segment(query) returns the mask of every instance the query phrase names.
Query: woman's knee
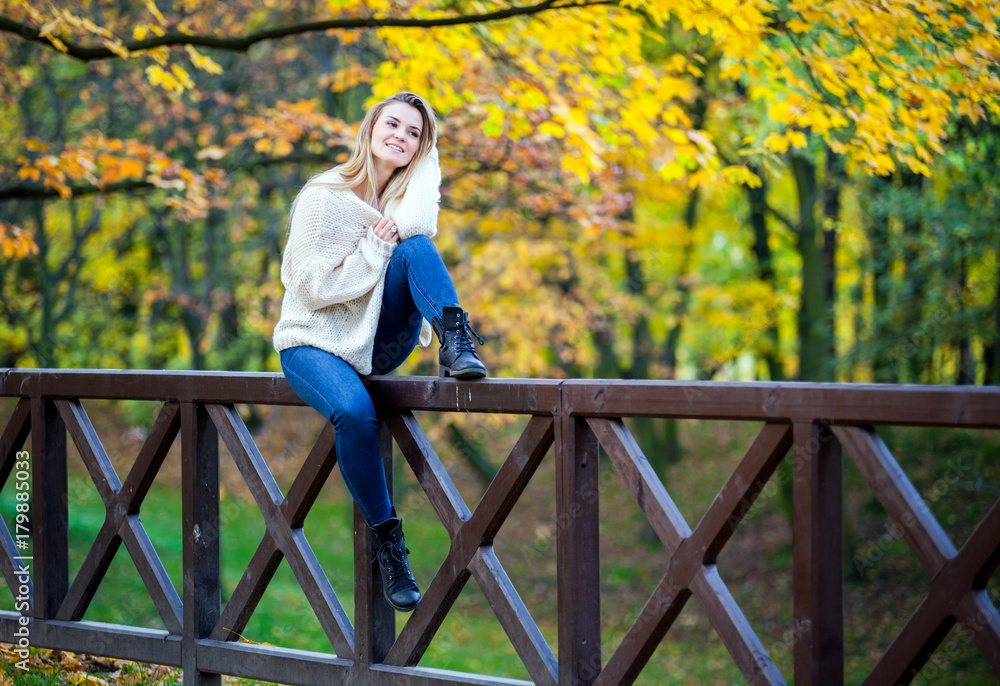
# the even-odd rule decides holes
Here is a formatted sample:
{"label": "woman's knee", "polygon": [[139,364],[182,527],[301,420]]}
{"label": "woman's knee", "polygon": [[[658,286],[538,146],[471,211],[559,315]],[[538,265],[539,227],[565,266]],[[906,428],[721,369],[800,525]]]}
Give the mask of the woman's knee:
{"label": "woman's knee", "polygon": [[428,252],[432,252],[436,255],[437,251],[433,242],[428,236],[421,234],[416,234],[399,243],[395,251],[393,256],[406,257],[414,255],[428,254]]}
{"label": "woman's knee", "polygon": [[377,429],[377,420],[374,405],[366,391],[362,388],[362,392],[347,394],[337,398],[331,403],[333,410],[333,415],[330,419],[338,430],[366,431],[370,432]]}

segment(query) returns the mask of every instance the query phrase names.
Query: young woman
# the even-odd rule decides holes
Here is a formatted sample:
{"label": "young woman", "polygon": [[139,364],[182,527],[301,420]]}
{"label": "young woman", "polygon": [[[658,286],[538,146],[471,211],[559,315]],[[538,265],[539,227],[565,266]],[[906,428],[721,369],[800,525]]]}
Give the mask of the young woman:
{"label": "young woman", "polygon": [[429,321],[440,339],[440,375],[465,379],[485,377],[486,369],[477,356],[470,332],[483,341],[471,328],[452,281],[431,239],[436,234],[440,181],[434,112],[424,100],[413,93],[399,93],[371,107],[362,122],[350,161],[310,179],[293,203],[280,274],[285,292],[273,339],[287,381],[298,396],[334,423],[339,470],[373,534],[386,598],[397,611],[412,611],[421,595],[410,569],[401,524],[391,504],[377,438],[377,421],[373,404],[360,376],[387,373],[402,364],[418,342],[426,346],[431,340]]}

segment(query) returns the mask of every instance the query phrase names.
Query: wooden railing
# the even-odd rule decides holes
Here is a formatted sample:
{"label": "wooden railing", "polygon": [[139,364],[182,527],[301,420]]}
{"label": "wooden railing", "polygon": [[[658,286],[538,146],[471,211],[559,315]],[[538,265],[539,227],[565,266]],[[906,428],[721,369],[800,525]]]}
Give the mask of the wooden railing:
{"label": "wooden railing", "polygon": [[[19,398],[0,437],[0,486],[10,479],[29,434],[33,552],[30,581],[23,585],[14,533],[0,527],[2,571],[11,591],[28,590],[31,645],[183,667],[185,684],[218,684],[222,674],[295,684],[507,684],[527,682],[416,666],[470,575],[476,580],[535,684],[631,684],[693,594],[749,684],[782,684],[784,680],[715,568],[716,559],[790,448],[793,455],[794,680],[797,685],[844,683],[842,445],[932,579],[929,591],[864,682],[878,686],[911,681],[956,621],[962,623],[994,671],[1000,677],[1000,617],[984,590],[1000,559],[1000,502],[994,504],[959,551],[952,544],[872,425],[1000,428],[1000,388],[867,385],[496,379],[468,382],[434,378],[370,377],[367,384],[380,414],[380,437],[387,468],[395,440],[451,539],[450,552],[397,636],[394,611],[383,601],[364,523],[355,507],[355,609],[353,626],[303,533],[303,522],[335,462],[333,425],[327,423],[287,493],[282,494],[234,404],[302,405],[280,374],[173,372],[0,369],[0,396]],[[671,557],[661,581],[616,650],[602,658],[598,529],[598,446],[603,447]],[[765,422],[763,427],[693,532],[621,419],[640,416]],[[552,445],[556,469],[556,549],[558,572],[558,659],[545,640],[493,550],[493,540]],[[475,510],[470,512],[413,415],[413,410],[523,414],[532,417]],[[336,655],[233,641],[247,623],[282,558],[287,559]],[[263,515],[267,531],[226,606],[220,603],[219,436],[231,454]],[[179,597],[138,517],[144,497],[180,431],[183,497],[183,592]],[[120,482],[80,401],[95,398],[163,401],[159,414],[124,482]],[[123,541],[167,629],[158,630],[80,620]],[[104,525],[72,584],[68,572],[67,431],[82,457],[107,508]],[[18,612],[0,612],[0,641],[17,644],[22,622]]]}

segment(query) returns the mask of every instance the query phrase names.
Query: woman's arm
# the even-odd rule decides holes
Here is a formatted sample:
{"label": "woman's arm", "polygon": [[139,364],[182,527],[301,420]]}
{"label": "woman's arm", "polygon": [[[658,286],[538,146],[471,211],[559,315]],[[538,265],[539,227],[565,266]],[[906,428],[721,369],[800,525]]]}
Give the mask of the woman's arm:
{"label": "woman's arm", "polygon": [[[360,227],[361,218],[356,216],[357,203],[346,203],[324,187],[314,187],[305,190],[295,208],[281,269],[281,279],[286,289],[307,309],[316,310],[335,304],[348,302],[369,293],[382,277],[395,245],[378,238],[370,225],[363,233]],[[340,225],[345,223],[345,217],[359,222],[358,228]]]}
{"label": "woman's arm", "polygon": [[414,235],[422,234],[431,237],[436,236],[440,194],[441,173],[437,148],[435,147],[418,165],[397,208],[392,213],[392,218],[396,223],[401,241]]}

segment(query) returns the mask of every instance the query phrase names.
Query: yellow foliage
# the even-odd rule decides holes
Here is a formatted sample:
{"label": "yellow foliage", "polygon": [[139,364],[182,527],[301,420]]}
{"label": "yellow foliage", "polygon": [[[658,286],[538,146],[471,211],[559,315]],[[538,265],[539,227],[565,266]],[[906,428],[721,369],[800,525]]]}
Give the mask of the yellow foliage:
{"label": "yellow foliage", "polygon": [[564,136],[565,132],[564,128],[555,122],[549,121],[544,121],[538,128],[539,133],[550,135],[561,139]]}
{"label": "yellow foliage", "polygon": [[329,84],[330,91],[335,93],[342,92],[361,84],[373,83],[374,77],[372,70],[360,64],[353,64],[350,66],[340,70],[320,81],[322,85]]}
{"label": "yellow foliage", "polygon": [[729,182],[735,184],[744,184],[751,188],[756,188],[762,186],[762,180],[745,166],[726,166],[722,171],[724,178]]}
{"label": "yellow foliage", "polygon": [[161,86],[167,90],[171,90],[179,93],[183,91],[186,85],[183,80],[179,79],[176,74],[172,74],[166,71],[157,63],[146,68],[147,78],[151,85],[157,86]]}
{"label": "yellow foliage", "polygon": [[185,48],[190,58],[192,63],[197,68],[212,74],[221,74],[223,71],[222,67],[215,62],[210,56],[200,54],[192,45],[187,45]]}
{"label": "yellow foliage", "polygon": [[146,7],[161,25],[165,25],[167,22],[163,15],[158,9],[154,1],[155,0],[146,0]]}

